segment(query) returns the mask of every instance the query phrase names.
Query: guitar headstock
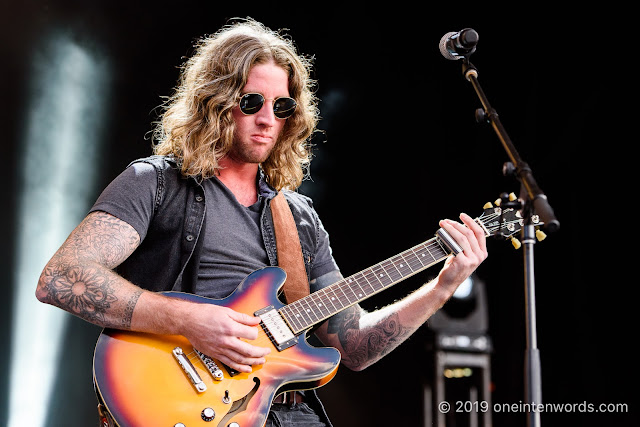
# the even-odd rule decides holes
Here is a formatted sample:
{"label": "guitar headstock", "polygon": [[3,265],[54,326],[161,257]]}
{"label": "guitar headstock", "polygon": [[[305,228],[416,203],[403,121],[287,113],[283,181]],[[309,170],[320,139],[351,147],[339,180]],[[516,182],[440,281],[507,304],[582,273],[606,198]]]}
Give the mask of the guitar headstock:
{"label": "guitar headstock", "polygon": [[[522,245],[514,235],[520,231],[524,225],[524,220],[519,210],[511,207],[501,208],[502,203],[501,199],[497,199],[493,204],[489,202],[483,206],[483,214],[475,220],[483,227],[487,236],[496,236],[510,239],[515,249],[519,249]],[[546,238],[546,234],[537,227],[544,225],[537,215],[533,215],[531,219],[536,228],[536,237],[540,242]],[[516,195],[512,193],[508,195],[509,201],[516,201]]]}

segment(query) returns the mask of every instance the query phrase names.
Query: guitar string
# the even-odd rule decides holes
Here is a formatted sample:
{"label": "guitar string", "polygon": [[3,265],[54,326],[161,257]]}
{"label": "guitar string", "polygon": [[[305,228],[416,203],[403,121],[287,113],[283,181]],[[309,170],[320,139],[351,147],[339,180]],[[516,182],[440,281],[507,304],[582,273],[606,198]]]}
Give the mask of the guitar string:
{"label": "guitar string", "polygon": [[[430,263],[426,264],[420,260],[420,255],[426,250],[434,261],[438,261],[432,252],[441,247],[434,238],[402,253],[342,280],[311,295],[309,299],[319,301],[315,303],[320,312],[325,311],[327,315],[317,316],[315,321],[307,315],[308,320],[304,323],[303,329],[332,314],[329,310],[322,309],[327,307],[327,302],[334,306],[335,312],[342,311],[345,307],[362,299],[362,294],[354,290],[354,284],[367,296],[373,292],[380,291],[401,280],[408,275],[426,268]],[[385,271],[384,277],[392,279],[389,283],[383,283],[376,275],[376,271]],[[387,272],[391,268],[400,275],[395,279]],[[405,263],[410,271],[402,273],[398,267],[402,268]],[[312,304],[307,302],[308,309],[303,311],[314,313],[311,309]],[[442,256],[447,253],[436,251],[437,255]],[[414,259],[407,261],[407,255],[412,255]],[[341,306],[338,310],[334,301],[338,302]],[[356,298],[347,296],[347,290]],[[337,294],[338,289],[342,292],[342,296]],[[332,298],[327,297],[328,292],[332,294]],[[402,263],[398,264],[398,259],[403,259]],[[371,291],[364,291],[367,286]]]}
{"label": "guitar string", "polygon": [[[435,237],[427,241],[355,274],[341,280],[310,295],[281,308],[278,312],[290,322],[297,321],[302,327],[297,332],[302,332],[326,317],[316,315],[309,301],[318,300],[316,306],[320,312],[323,307],[327,307],[328,300],[334,308],[334,312],[328,311],[329,316],[337,313],[365,298],[390,286],[402,280],[409,275],[420,271],[430,266],[432,263],[424,264],[416,252],[427,251],[435,263],[441,261],[431,254],[431,250],[439,250],[438,256],[447,256]],[[273,336],[266,326],[262,326],[258,339],[246,341],[259,345],[269,344],[274,342]],[[391,282],[384,284],[375,274],[375,268],[382,269]],[[480,218],[485,224],[500,217],[502,213],[493,213]],[[387,269],[393,267],[399,275],[398,280],[394,279],[388,274]],[[305,312],[315,314],[315,322],[309,315],[307,321],[298,320]],[[356,294],[353,287],[355,283],[365,295]],[[504,227],[504,223],[500,223],[500,226],[487,228],[490,232]],[[413,265],[405,259],[407,255],[412,255],[414,261]],[[377,289],[371,282],[374,278],[382,287]],[[299,314],[291,316],[288,312],[295,309]],[[404,274],[398,267],[412,270]],[[201,365],[205,366],[197,353],[195,356]],[[350,298],[345,290],[349,291],[354,295],[355,299]],[[371,292],[364,291],[363,285],[371,288]],[[303,303],[307,303],[308,308],[297,307]],[[404,262],[398,263],[393,261],[400,257]],[[365,279],[366,283],[358,282],[358,277]],[[519,220],[506,221],[506,224],[519,222]],[[334,300],[341,304],[341,308],[336,307]],[[330,298],[326,296],[329,292],[334,295]],[[338,289],[343,296],[337,294]],[[421,265],[415,264],[416,259]],[[422,256],[426,255],[421,252]]]}
{"label": "guitar string", "polygon": [[[356,285],[368,296],[370,292],[366,292],[363,288],[369,286],[373,292],[383,289],[412,273],[422,269],[428,267],[431,263],[424,264],[420,259],[420,255],[424,257],[424,250],[426,250],[434,261],[438,261],[430,250],[436,250],[438,257],[448,255],[444,252],[439,251],[440,245],[434,238],[426,242],[400,254],[341,281],[334,286],[330,286],[314,293],[309,300],[320,300],[316,305],[320,312],[326,311],[328,315],[332,313],[325,309],[329,303],[338,311],[345,309],[345,300],[348,306],[359,300],[362,295],[357,296],[351,284],[354,280]],[[300,320],[301,313],[313,313],[318,321],[326,316],[319,317],[311,308],[312,304],[306,301],[309,308],[304,311],[304,307],[295,308],[299,315],[293,314],[292,318],[288,312],[294,310],[293,304],[286,306],[281,310],[288,319],[293,322],[294,320],[302,326],[299,330],[303,330],[316,322],[309,316],[305,319]],[[401,257],[406,262],[406,256],[412,254],[422,265],[411,264],[411,260],[405,263],[411,271],[404,273],[397,268],[402,267],[404,263],[398,264],[396,260]],[[390,283],[385,284],[374,274],[376,269],[384,271],[386,277],[391,279]],[[503,213],[493,213],[479,218],[484,224],[499,217]],[[398,280],[392,279],[387,270],[392,267],[400,275]],[[504,222],[497,227],[486,227],[491,232],[504,226]],[[345,289],[351,292],[356,297],[355,301],[346,294]],[[342,306],[338,309],[334,301],[338,302]],[[342,291],[343,296],[337,295],[338,290]],[[358,281],[359,278],[364,278],[366,282]],[[326,297],[330,291],[333,297]],[[519,221],[506,221],[507,224]]]}

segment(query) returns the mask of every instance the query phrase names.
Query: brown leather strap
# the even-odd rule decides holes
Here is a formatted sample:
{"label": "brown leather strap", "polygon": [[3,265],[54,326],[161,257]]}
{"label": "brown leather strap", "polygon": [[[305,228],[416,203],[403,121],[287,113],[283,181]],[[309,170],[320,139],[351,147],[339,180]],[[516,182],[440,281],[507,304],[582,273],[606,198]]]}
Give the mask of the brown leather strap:
{"label": "brown leather strap", "polygon": [[271,208],[274,225],[277,250],[278,264],[287,274],[287,278],[283,288],[286,300],[289,304],[309,294],[309,287],[299,237],[293,216],[289,206],[282,192],[279,192],[277,196],[271,200]]}

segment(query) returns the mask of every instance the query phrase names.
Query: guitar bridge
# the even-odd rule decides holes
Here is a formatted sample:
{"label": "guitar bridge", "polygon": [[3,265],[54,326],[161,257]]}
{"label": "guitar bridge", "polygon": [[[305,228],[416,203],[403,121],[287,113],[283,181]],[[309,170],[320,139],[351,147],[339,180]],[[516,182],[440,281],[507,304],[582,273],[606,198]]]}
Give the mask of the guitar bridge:
{"label": "guitar bridge", "polygon": [[197,392],[201,393],[207,390],[207,388],[205,384],[200,377],[195,368],[191,363],[180,347],[175,347],[172,352],[174,357],[178,363],[192,383]]}
{"label": "guitar bridge", "polygon": [[272,306],[268,306],[254,313],[254,315],[262,319],[261,325],[269,337],[276,348],[281,351],[294,345],[297,344],[297,339],[279,312]]}

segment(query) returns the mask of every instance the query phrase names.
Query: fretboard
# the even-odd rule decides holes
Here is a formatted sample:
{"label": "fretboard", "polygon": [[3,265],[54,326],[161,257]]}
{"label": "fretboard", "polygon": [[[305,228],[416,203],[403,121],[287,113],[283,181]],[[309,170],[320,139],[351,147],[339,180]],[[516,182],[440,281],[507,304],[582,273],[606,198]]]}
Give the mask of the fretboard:
{"label": "fretboard", "polygon": [[450,253],[446,248],[442,246],[437,238],[433,238],[425,242],[362,271],[337,282],[281,308],[280,311],[296,334],[301,332],[341,311],[382,291],[407,278],[445,259]]}

